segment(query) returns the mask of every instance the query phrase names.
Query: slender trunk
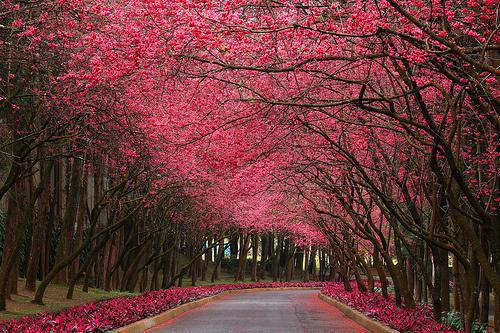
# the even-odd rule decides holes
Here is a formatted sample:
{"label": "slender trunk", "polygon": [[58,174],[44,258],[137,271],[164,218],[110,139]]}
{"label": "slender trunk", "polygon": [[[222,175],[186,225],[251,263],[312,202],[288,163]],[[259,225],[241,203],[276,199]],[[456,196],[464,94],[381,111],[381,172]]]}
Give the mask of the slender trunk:
{"label": "slender trunk", "polygon": [[[205,256],[205,259],[207,263],[212,263],[213,259],[213,250],[211,250],[207,252]],[[211,238],[213,237],[209,237],[207,243],[209,247],[211,247],[213,239]]]}
{"label": "slender trunk", "polygon": [[[178,281],[176,280],[182,281],[182,277],[187,273],[197,258],[201,257],[202,255],[213,248],[217,244],[225,238],[227,238],[227,236],[222,236],[209,247],[206,248],[194,256],[194,258],[188,263],[180,269],[180,271],[173,276],[167,287],[168,288],[174,285]],[[233,235],[229,236],[232,237]]]}
{"label": "slender trunk", "polygon": [[12,278],[12,271],[16,264],[16,261],[24,240],[26,228],[31,222],[36,201],[43,191],[45,183],[50,175],[50,168],[46,168],[42,174],[40,182],[32,196],[27,207],[25,206],[24,187],[24,181],[20,180],[13,186],[13,195],[9,200],[8,214],[6,226],[6,235],[3,252],[2,261],[0,269],[0,310],[5,310],[6,302],[8,295],[9,282],[11,289],[14,282],[17,289],[17,273]]}
{"label": "slender trunk", "polygon": [[171,286],[175,284],[175,283],[174,279],[177,273],[178,267],[178,259],[179,245],[178,240],[174,246],[174,247],[172,255],[172,259],[171,264],[169,281],[165,288],[169,288],[169,286]]}
{"label": "slender trunk", "polygon": [[261,249],[261,259],[260,266],[261,264],[259,275],[259,279],[261,280],[265,279],[266,268],[268,261],[269,255],[269,235],[264,233],[261,237],[262,248]]}
{"label": "slender trunk", "polygon": [[96,247],[92,249],[92,251],[88,254],[82,267],[79,271],[74,274],[68,286],[66,298],[68,299],[72,299],[75,286],[83,272],[86,272],[91,264],[94,260],[100,250],[104,247],[106,243],[108,243],[109,236],[107,235],[100,240]]}
{"label": "slender trunk", "polygon": [[[73,161],[71,168],[71,177],[69,187],[67,194],[67,203],[63,218],[61,222],[61,230],[56,251],[56,261],[60,261],[70,253],[71,249],[71,241],[73,233],[74,223],[78,209],[79,194],[81,189],[81,174],[82,170],[81,168],[82,160],[76,157]],[[69,271],[67,267],[65,267],[54,277],[54,282],[64,284],[68,282],[69,276]]]}
{"label": "slender trunk", "polygon": [[374,264],[378,274],[381,286],[382,294],[384,298],[388,298],[388,280],[383,266],[379,255],[379,251],[375,248],[373,254]]}
{"label": "slender trunk", "polygon": [[[31,250],[27,268],[25,288],[34,292],[36,288],[36,279],[40,264],[44,264],[41,256],[43,243],[45,242],[45,224],[49,207],[50,186],[49,177],[48,175],[38,202],[38,213],[34,227],[31,243]],[[48,172],[50,175],[50,171],[44,171],[48,168],[52,169],[52,163],[44,161],[40,162],[41,173]]]}
{"label": "slender trunk", "polygon": [[304,282],[308,282],[309,280],[309,268],[310,252],[310,248],[307,246],[305,249],[305,261],[303,273],[303,280]]}
{"label": "slender trunk", "polygon": [[[486,278],[484,274],[484,270],[481,269],[481,302],[479,312],[479,321],[482,323],[488,323],[489,318],[490,296],[490,283]],[[485,228],[481,228],[481,242],[483,246],[485,252],[488,253],[488,243],[486,233],[484,229]],[[498,312],[500,309],[497,309]]]}
{"label": "slender trunk", "polygon": [[219,279],[220,277],[220,268],[221,262],[224,256],[224,252],[226,247],[224,245],[224,240],[221,240],[220,244],[218,247],[217,257],[214,265],[214,269],[212,273],[211,280],[212,283]]}
{"label": "slender trunk", "polygon": [[340,268],[339,273],[341,281],[342,280],[345,291],[351,292],[353,290],[352,289],[348,275],[348,270],[347,257],[343,254],[339,256]]}
{"label": "slender trunk", "polygon": [[73,261],[85,248],[89,246],[91,242],[98,238],[100,236],[108,232],[112,233],[119,229],[131,215],[132,215],[142,206],[137,205],[127,216],[117,223],[106,228],[100,232],[93,236],[93,229],[95,226],[95,216],[99,214],[94,212],[91,215],[91,226],[92,224],[90,235],[82,244],[79,248],[78,248],[69,256],[65,258],[61,261],[56,263],[52,269],[47,275],[37,288],[34,299],[32,303],[43,305],[43,297],[46,289],[51,282],[60,270],[66,267],[73,262]]}
{"label": "slender trunk", "polygon": [[164,289],[167,287],[169,281],[170,275],[171,264],[173,251],[172,249],[166,256],[164,256],[161,262],[162,276],[161,288]]}
{"label": "slender trunk", "polygon": [[141,260],[144,256],[147,250],[148,247],[145,243],[142,247],[134,257],[134,258],[130,264],[129,264],[127,269],[124,274],[122,282],[121,291],[126,291],[124,290],[132,291],[133,292],[135,288],[135,285],[133,285],[134,276],[134,272],[135,272],[137,267],[138,267]]}
{"label": "slender trunk", "polygon": [[405,267],[404,262],[405,264],[405,259],[402,254],[402,245],[400,240],[398,236],[394,235],[394,243],[397,257],[398,261],[397,265],[399,282],[399,291],[404,301],[404,305],[408,307],[415,307],[414,299],[412,294],[408,288],[407,276],[406,274]]}
{"label": "slender trunk", "polygon": [[304,250],[303,248],[299,248],[295,256],[294,263],[294,278],[298,274],[300,273],[302,278],[303,267],[304,261]]}
{"label": "slender trunk", "polygon": [[324,280],[323,276],[324,272],[324,253],[322,249],[320,249],[319,251],[318,249],[319,263],[319,280],[322,281]]}
{"label": "slender trunk", "polygon": [[[278,281],[279,277],[279,272],[280,268],[279,267],[281,251],[281,247],[280,236],[278,236],[278,241],[275,249],[272,256],[272,272],[273,282],[274,282]],[[271,245],[274,247],[274,244]]]}
{"label": "slender trunk", "polygon": [[[17,283],[17,270],[14,269],[16,265],[17,260],[21,247],[21,234],[24,233],[25,229],[21,220],[22,218],[20,214],[25,208],[25,197],[24,180],[19,180],[11,189],[10,194],[8,197],[8,204],[7,215],[5,223],[5,237],[0,274],[0,310],[5,310],[6,300],[10,295],[13,290],[13,283]],[[12,275],[13,271],[16,276],[14,280]]]}
{"label": "slender trunk", "polygon": [[[197,272],[200,261],[200,260],[198,257],[197,259],[193,261],[193,263],[190,268],[191,278],[191,286],[195,286],[196,285],[197,277]],[[192,246],[190,249],[190,259],[194,257],[194,249]]]}
{"label": "slender trunk", "polygon": [[257,262],[258,257],[258,253],[259,247],[258,248],[259,240],[259,236],[255,234],[253,235],[252,236],[252,270],[251,281],[256,282],[257,280],[257,268],[258,260]]}
{"label": "slender trunk", "polygon": [[[419,268],[415,271],[415,299],[417,303],[421,303],[422,301],[423,282],[423,275],[426,274],[427,264],[428,263],[423,260],[422,261],[422,265],[417,267]],[[417,241],[417,245],[416,248],[417,254],[420,258],[425,259],[424,256],[423,245],[422,241]]]}
{"label": "slender trunk", "polygon": [[293,261],[295,254],[295,248],[294,244],[290,241],[289,246],[287,246],[288,252],[287,250],[287,255],[285,269],[285,281],[288,282],[292,280],[293,265]]}
{"label": "slender trunk", "polygon": [[357,254],[355,254],[358,262],[360,263],[360,265],[364,272],[367,278],[368,282],[368,291],[373,292],[374,290],[375,284],[374,280],[373,275],[367,262],[362,257]]}
{"label": "slender trunk", "polygon": [[309,263],[308,271],[314,281],[317,280],[316,269],[316,255],[317,249],[314,245],[311,250],[310,258]]}
{"label": "slender trunk", "polygon": [[[126,240],[122,250],[119,255],[117,259],[115,261],[110,271],[107,275],[105,283],[105,290],[110,292],[111,288],[111,280],[114,275],[118,276],[120,275],[116,272],[119,270],[120,265],[122,265],[126,259],[126,255],[131,251],[136,249],[137,247],[131,248],[131,244],[134,239],[134,237],[135,233],[131,232],[130,231],[129,235]],[[124,232],[121,232],[120,235],[121,237],[124,233]],[[114,285],[118,286],[118,284]]]}
{"label": "slender trunk", "polygon": [[495,293],[494,296],[494,300],[495,304],[494,309],[494,323],[493,327],[495,331],[496,332],[500,332],[500,297],[499,293]]}
{"label": "slender trunk", "polygon": [[246,234],[248,235],[242,235],[240,244],[240,248],[237,269],[235,277],[235,281],[244,281],[245,277],[246,263],[247,259],[247,255],[249,247],[250,239],[250,235]]}

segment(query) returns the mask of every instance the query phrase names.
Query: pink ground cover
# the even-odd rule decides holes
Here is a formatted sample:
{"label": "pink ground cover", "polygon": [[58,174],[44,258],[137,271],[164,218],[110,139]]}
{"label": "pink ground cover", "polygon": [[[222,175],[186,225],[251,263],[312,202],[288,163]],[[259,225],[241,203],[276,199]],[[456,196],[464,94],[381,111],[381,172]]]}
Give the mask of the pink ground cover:
{"label": "pink ground cover", "polygon": [[118,328],[148,317],[153,316],[182,304],[220,293],[227,290],[262,288],[301,287],[323,287],[329,283],[316,282],[298,283],[271,283],[229,284],[209,286],[184,288],[173,288],[157,291],[145,292],[138,296],[122,297],[72,307],[57,313],[41,313],[34,316],[24,317],[7,322],[0,323],[0,332],[24,332],[28,333],[49,332],[57,333],[64,332],[103,332]]}
{"label": "pink ground cover", "polygon": [[396,306],[392,296],[385,300],[380,293],[372,292],[361,292],[353,285],[354,291],[350,292],[345,291],[341,283],[327,284],[321,289],[321,293],[349,306],[369,317],[377,320],[401,332],[409,332],[430,333],[437,332],[452,333],[459,332],[433,320],[432,315],[432,309],[428,306],[418,306],[414,309],[406,308],[400,308]]}

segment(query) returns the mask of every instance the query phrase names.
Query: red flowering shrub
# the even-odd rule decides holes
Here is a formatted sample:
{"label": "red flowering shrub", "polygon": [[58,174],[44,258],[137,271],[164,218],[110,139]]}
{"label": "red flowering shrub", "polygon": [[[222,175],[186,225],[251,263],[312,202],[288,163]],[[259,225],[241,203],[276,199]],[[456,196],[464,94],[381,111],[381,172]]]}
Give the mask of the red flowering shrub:
{"label": "red flowering shrub", "polygon": [[406,308],[400,308],[396,306],[393,297],[385,298],[379,293],[373,292],[361,292],[353,285],[354,291],[350,292],[345,291],[342,284],[335,283],[324,286],[321,290],[321,293],[347,305],[355,309],[369,317],[377,320],[401,332],[418,332],[425,333],[444,332],[446,333],[459,332],[437,322],[432,317],[432,309],[428,306],[418,306],[414,309]]}
{"label": "red flowering shrub", "polygon": [[145,318],[153,316],[182,304],[220,293],[227,290],[262,288],[297,287],[321,287],[328,284],[320,282],[296,283],[276,283],[229,284],[186,288],[174,288],[157,291],[145,292],[138,296],[123,297],[76,306],[57,313],[41,313],[34,316],[29,316],[7,322],[0,323],[0,332],[23,332],[27,333],[52,332],[103,332],[124,326]]}

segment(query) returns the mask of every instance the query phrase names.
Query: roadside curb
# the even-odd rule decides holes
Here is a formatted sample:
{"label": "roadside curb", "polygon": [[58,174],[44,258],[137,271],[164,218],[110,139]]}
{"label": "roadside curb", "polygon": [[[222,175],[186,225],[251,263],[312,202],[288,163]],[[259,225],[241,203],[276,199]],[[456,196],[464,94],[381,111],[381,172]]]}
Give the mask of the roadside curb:
{"label": "roadside curb", "polygon": [[348,317],[356,322],[370,331],[374,333],[399,333],[399,331],[395,330],[384,324],[368,317],[356,310],[350,307],[345,304],[338,301],[319,292],[318,297],[327,303],[336,307]]}
{"label": "roadside curb", "polygon": [[192,309],[200,307],[206,304],[232,294],[247,293],[253,292],[274,291],[299,290],[320,290],[322,287],[283,287],[279,288],[259,288],[239,289],[229,290],[191,302],[185,303],[179,306],[166,311],[155,316],[149,317],[111,331],[113,333],[139,333],[172,319]]}

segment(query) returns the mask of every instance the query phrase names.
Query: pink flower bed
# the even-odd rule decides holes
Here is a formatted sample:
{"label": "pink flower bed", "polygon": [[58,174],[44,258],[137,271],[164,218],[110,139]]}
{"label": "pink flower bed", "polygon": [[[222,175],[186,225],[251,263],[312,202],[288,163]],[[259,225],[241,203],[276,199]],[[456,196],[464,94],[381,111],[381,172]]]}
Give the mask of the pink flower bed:
{"label": "pink flower bed", "polygon": [[428,333],[439,332],[450,333],[459,332],[433,320],[432,315],[432,308],[425,306],[418,306],[414,309],[397,307],[392,296],[387,299],[383,298],[381,294],[369,292],[361,292],[353,285],[354,292],[346,292],[341,284],[336,283],[324,286],[321,290],[321,293],[349,306],[369,317],[377,320],[401,332],[415,332]]}
{"label": "pink flower bed", "polygon": [[34,316],[24,317],[7,322],[0,323],[0,332],[23,332],[27,333],[52,332],[103,332],[122,327],[145,318],[153,316],[182,304],[220,293],[227,290],[262,288],[301,287],[323,287],[328,283],[316,282],[306,283],[262,283],[240,284],[231,284],[185,288],[174,288],[158,291],[146,292],[138,296],[123,297],[76,306],[57,313],[41,313]]}

